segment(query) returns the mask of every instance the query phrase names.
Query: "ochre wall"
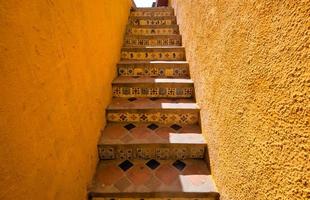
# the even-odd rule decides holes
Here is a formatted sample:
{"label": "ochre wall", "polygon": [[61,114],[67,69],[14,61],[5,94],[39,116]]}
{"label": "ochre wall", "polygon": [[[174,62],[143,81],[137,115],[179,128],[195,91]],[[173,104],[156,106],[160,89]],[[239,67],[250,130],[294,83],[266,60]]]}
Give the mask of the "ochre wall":
{"label": "ochre wall", "polygon": [[131,0],[97,0],[87,1],[65,0],[49,0],[45,1],[33,0],[22,1],[18,0],[2,0],[0,6],[0,115],[0,199],[11,200],[86,200],[86,187],[92,177],[97,161],[97,154],[96,145],[102,128],[105,122],[104,111],[111,98],[111,81],[115,75],[116,64],[120,56],[120,50],[131,4]]}
{"label": "ochre wall", "polygon": [[310,90],[309,27],[310,3],[306,0],[291,1],[275,0],[251,0],[247,1],[233,0],[173,0],[172,5],[175,8],[186,48],[187,58],[190,62],[191,75],[195,82],[197,98],[202,108],[202,122],[204,131],[209,147],[212,171],[223,200],[300,200],[310,198],[310,166],[309,162],[310,142]]}

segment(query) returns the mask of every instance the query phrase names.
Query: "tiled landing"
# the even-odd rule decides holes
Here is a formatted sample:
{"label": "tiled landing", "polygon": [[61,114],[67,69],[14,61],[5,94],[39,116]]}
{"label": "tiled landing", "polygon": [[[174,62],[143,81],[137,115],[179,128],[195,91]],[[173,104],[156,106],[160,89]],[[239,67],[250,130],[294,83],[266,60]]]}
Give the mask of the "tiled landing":
{"label": "tiled landing", "polygon": [[165,197],[194,197],[199,198],[217,197],[217,192],[206,163],[202,160],[195,160],[191,159],[185,160],[152,160],[120,160],[100,161],[90,191],[90,195],[93,197],[110,197],[117,198],[124,197],[128,198],[141,197],[149,198],[160,197],[160,194],[164,194]]}

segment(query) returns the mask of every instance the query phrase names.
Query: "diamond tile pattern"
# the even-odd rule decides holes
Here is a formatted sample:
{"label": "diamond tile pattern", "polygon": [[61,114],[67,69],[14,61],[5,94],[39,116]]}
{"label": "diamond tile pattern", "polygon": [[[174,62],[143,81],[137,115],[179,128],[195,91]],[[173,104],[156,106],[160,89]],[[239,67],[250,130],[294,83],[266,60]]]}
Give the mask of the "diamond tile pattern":
{"label": "diamond tile pattern", "polygon": [[154,130],[158,128],[159,126],[155,124],[149,124],[151,125],[147,126],[149,129]]}
{"label": "diamond tile pattern", "polygon": [[[194,83],[190,78],[189,65],[186,59],[185,49],[182,45],[182,37],[179,33],[179,28],[172,8],[142,8],[132,9],[126,29],[126,34],[120,56],[120,62],[117,66],[118,77],[112,82],[112,101],[107,110],[107,125],[102,132],[102,136],[98,145],[98,151],[100,159],[95,176],[89,189],[89,197],[93,200],[186,200],[218,200],[219,196],[210,175],[209,167],[205,161],[206,147],[199,123],[199,108],[194,99]],[[151,198],[155,194],[159,197]]]}
{"label": "diamond tile pattern", "polygon": [[132,164],[129,160],[126,160],[120,164],[119,163],[119,167],[124,171],[127,171],[129,169],[133,166],[133,162]]}
{"label": "diamond tile pattern", "polygon": [[178,160],[174,162],[173,165],[174,167],[181,171],[186,167],[186,164],[183,162],[179,160]]}
{"label": "diamond tile pattern", "polygon": [[153,170],[157,168],[160,164],[159,162],[153,159],[149,161],[145,164],[150,168],[153,169]]}
{"label": "diamond tile pattern", "polygon": [[125,125],[124,128],[125,128],[129,131],[137,126],[135,126],[135,125],[130,123],[130,124]]}
{"label": "diamond tile pattern", "polygon": [[176,124],[174,124],[170,127],[177,131],[182,128],[182,127]]}

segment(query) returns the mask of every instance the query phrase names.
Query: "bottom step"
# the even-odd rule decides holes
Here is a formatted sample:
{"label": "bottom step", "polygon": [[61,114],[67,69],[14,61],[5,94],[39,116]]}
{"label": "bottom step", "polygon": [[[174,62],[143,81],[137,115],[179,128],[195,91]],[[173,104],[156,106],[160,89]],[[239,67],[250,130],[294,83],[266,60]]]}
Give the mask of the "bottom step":
{"label": "bottom step", "polygon": [[168,200],[186,198],[192,199],[215,200],[219,198],[219,195],[214,184],[208,167],[204,160],[198,160],[191,159],[187,160],[118,160],[100,161],[92,184],[89,189],[89,195],[90,199],[97,199],[114,200],[118,199],[123,200],[130,198],[131,199],[152,199]]}

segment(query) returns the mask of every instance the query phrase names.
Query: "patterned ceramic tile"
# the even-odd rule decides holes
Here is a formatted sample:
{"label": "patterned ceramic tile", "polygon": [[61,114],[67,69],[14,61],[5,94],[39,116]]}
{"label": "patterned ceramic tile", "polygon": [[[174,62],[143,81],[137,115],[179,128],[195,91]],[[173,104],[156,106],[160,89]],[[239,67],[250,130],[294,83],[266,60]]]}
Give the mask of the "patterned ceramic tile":
{"label": "patterned ceramic tile", "polygon": [[[159,87],[161,88],[143,87],[140,88],[136,87],[121,87],[113,86],[113,96],[116,97],[122,97],[126,98],[133,97],[149,97],[174,98],[188,98],[193,97],[193,89],[192,87],[172,88],[165,88]],[[133,100],[134,99],[130,98],[129,101]]]}
{"label": "patterned ceramic tile", "polygon": [[154,19],[150,18],[150,19],[141,18],[141,19],[132,18],[129,20],[130,24],[137,25],[169,25],[176,24],[176,20],[174,19]]}
{"label": "patterned ceramic tile", "polygon": [[140,52],[126,51],[122,51],[121,55],[121,59],[124,60],[175,60],[173,61],[180,60],[185,60],[185,53],[182,51],[173,51],[151,52]]}
{"label": "patterned ceramic tile", "polygon": [[177,28],[147,28],[129,27],[127,30],[127,34],[138,35],[167,35],[178,34],[179,32]]}
{"label": "patterned ceramic tile", "polygon": [[205,145],[196,145],[190,144],[192,145],[183,144],[185,145],[172,146],[166,145],[165,147],[156,145],[148,145],[150,146],[142,145],[101,145],[98,147],[99,151],[99,156],[101,160],[122,159],[147,159],[156,158],[157,160],[178,159],[188,159],[193,158],[198,159],[203,159],[205,150],[204,151]]}
{"label": "patterned ceramic tile", "polygon": [[107,197],[98,197],[91,199],[94,200],[143,200],[141,199],[146,200],[214,200],[214,198],[173,198],[171,197],[167,198],[161,197],[163,198],[146,198],[142,196],[141,198],[123,198]]}
{"label": "patterned ceramic tile", "polygon": [[128,46],[180,46],[181,44],[181,38],[175,38],[157,39],[144,39],[130,38],[126,38],[125,41],[125,45]]}
{"label": "patterned ceramic tile", "polygon": [[130,13],[131,16],[139,17],[141,16],[154,17],[167,16],[171,16],[173,15],[173,11],[172,10],[170,11],[135,11]]}
{"label": "patterned ceramic tile", "polygon": [[173,123],[184,124],[194,124],[198,123],[199,118],[199,114],[197,113],[186,113],[188,112],[182,113],[174,113],[158,112],[146,113],[142,112],[138,113],[134,112],[122,112],[122,113],[110,111],[108,112],[107,117],[108,121],[113,122],[159,122],[163,124],[169,124]]}
{"label": "patterned ceramic tile", "polygon": [[177,78],[184,77],[188,77],[189,75],[188,67],[180,67],[178,66],[172,67],[150,66],[146,66],[140,65],[142,66],[135,65],[131,65],[133,66],[120,66],[118,69],[118,74],[121,76],[143,76],[162,77],[173,77]]}

